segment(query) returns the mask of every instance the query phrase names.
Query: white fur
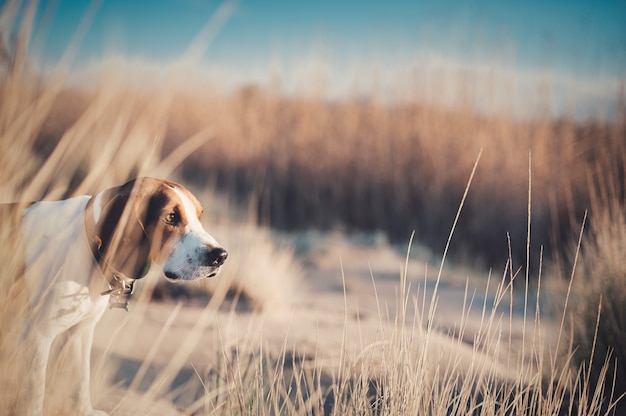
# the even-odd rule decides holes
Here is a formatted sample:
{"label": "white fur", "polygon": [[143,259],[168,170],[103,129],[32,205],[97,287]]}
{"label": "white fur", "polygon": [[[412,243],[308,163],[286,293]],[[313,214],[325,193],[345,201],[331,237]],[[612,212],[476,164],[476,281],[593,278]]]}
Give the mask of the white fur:
{"label": "white fur", "polygon": [[94,223],[98,223],[102,210],[102,199],[103,195],[104,194],[100,193],[94,197],[93,208],[93,217]]}

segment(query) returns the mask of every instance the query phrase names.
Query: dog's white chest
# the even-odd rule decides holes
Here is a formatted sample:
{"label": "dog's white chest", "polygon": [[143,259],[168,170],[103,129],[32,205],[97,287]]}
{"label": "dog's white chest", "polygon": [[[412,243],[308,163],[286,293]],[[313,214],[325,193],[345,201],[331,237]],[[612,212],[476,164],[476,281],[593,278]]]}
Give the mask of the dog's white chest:
{"label": "dog's white chest", "polygon": [[94,322],[98,322],[106,309],[109,297],[105,296],[93,297],[89,292],[88,288],[82,285],[72,281],[63,281],[54,285],[53,292],[50,297],[43,301],[46,313],[48,326],[41,326],[40,331],[45,332],[47,336],[55,336],[81,322],[88,320]]}

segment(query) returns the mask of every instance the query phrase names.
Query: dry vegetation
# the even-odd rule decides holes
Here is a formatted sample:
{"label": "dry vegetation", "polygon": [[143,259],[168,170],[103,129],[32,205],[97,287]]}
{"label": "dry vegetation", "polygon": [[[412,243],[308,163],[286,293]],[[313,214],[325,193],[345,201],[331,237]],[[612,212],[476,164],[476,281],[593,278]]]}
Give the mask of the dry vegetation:
{"label": "dry vegetation", "polygon": [[[277,92],[251,87],[226,96],[200,84],[192,94],[172,72],[158,90],[131,87],[111,71],[88,90],[69,87],[57,73],[44,80],[29,72],[24,61],[25,44],[19,42],[7,51],[0,87],[0,197],[2,201],[54,198],[94,192],[137,175],[181,177],[200,193],[206,206],[224,205],[224,209],[206,213],[215,233],[231,251],[229,268],[210,291],[207,307],[199,308],[167,361],[149,377],[153,356],[148,354],[133,373],[120,380],[112,367],[120,358],[106,350],[94,366],[96,397],[114,398],[113,414],[148,414],[160,403],[175,401],[179,409],[164,406],[163,414],[410,414],[453,415],[567,414],[596,415],[623,413],[624,367],[625,238],[626,129],[623,118],[612,124],[549,119],[524,122],[472,113],[469,109],[444,110],[413,103],[391,106],[368,99],[329,103],[321,99],[287,98]],[[297,345],[267,346],[263,340],[238,338],[234,345],[217,336],[202,367],[189,368],[189,357],[213,321],[237,323],[237,298],[248,301],[253,311],[267,311],[280,304],[293,305],[300,274],[291,249],[277,247],[268,230],[250,225],[250,218],[274,227],[382,230],[405,242],[414,228],[417,239],[442,253],[479,150],[484,149],[452,242],[458,257],[481,255],[483,263],[505,263],[493,304],[482,304],[482,318],[467,344],[468,317],[462,316],[455,336],[442,336],[433,325],[436,301],[409,294],[406,266],[398,281],[398,309],[386,312],[381,304],[373,339],[350,341],[361,324],[348,317],[347,300],[340,343],[333,356],[302,353]],[[555,339],[548,318],[540,315],[541,291],[528,300],[523,339],[506,338],[506,327],[513,327],[514,316],[501,316],[500,304],[513,297],[513,280],[541,275],[517,268],[526,262],[529,151],[532,159],[532,254],[542,244],[563,255],[561,264],[573,263],[579,251],[569,255],[572,222],[579,223],[588,208],[591,232],[585,233],[580,269],[562,269],[573,276],[571,291],[559,307],[565,316]],[[21,339],[7,328],[19,331],[12,289],[1,291],[2,371],[9,384],[20,378],[11,347]],[[14,288],[21,272],[13,222],[4,217],[0,237],[3,288]],[[163,339],[184,312],[176,306],[150,352],[172,347]],[[13,385],[2,385],[0,400],[4,413],[11,414],[11,404],[23,391]],[[251,325],[263,331],[263,315],[247,311]],[[134,312],[141,323],[148,304],[139,302]],[[237,202],[248,209],[249,214],[231,216]],[[62,400],[50,403],[62,415],[69,410]],[[223,202],[213,190],[226,191],[230,202]],[[531,255],[530,262],[540,262],[540,255]],[[187,381],[175,383],[183,373]],[[55,375],[67,378],[65,369]],[[506,231],[513,242],[507,246]]]}
{"label": "dry vegetation", "polygon": [[[186,138],[202,131],[213,136],[187,159],[179,173],[188,181],[213,185],[241,203],[248,204],[263,224],[287,230],[343,227],[348,230],[384,231],[395,242],[405,242],[413,229],[421,242],[440,252],[446,242],[441,232],[452,221],[459,196],[479,149],[484,152],[470,198],[464,211],[455,256],[461,260],[478,259],[486,266],[500,265],[507,254],[506,233],[512,237],[515,261],[525,261],[528,152],[532,153],[534,235],[533,248],[544,247],[548,256],[561,254],[561,247],[572,238],[571,229],[590,205],[589,183],[614,173],[615,163],[623,164],[626,151],[626,129],[623,118],[614,123],[578,122],[569,119],[521,121],[498,116],[476,114],[468,108],[445,109],[408,102],[396,105],[382,104],[373,99],[348,99],[338,102],[329,102],[320,98],[288,98],[275,91],[246,86],[234,94],[219,94],[204,84],[192,91],[184,88],[166,93],[170,106],[161,119],[164,156]],[[58,97],[38,143],[39,154],[44,158],[62,133],[80,117],[91,94],[75,90],[65,92]],[[163,101],[163,86],[154,91],[137,89],[114,99],[113,91],[109,107],[126,106],[131,120],[139,115],[140,109]]]}

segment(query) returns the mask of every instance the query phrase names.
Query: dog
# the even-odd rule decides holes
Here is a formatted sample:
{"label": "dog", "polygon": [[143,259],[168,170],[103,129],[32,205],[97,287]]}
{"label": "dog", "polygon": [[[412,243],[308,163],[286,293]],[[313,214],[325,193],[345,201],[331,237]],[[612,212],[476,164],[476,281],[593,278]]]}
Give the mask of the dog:
{"label": "dog", "polygon": [[75,361],[79,373],[76,387],[68,399],[78,415],[107,415],[101,411],[93,410],[90,395],[90,356],[95,326],[107,308],[120,307],[128,310],[128,300],[134,291],[134,284],[156,266],[170,281],[185,281],[217,276],[229,253],[201,226],[202,207],[196,198],[183,186],[173,182],[151,178],[138,178],[118,187],[105,190],[93,196],[81,196],[59,201],[42,201],[33,203],[24,209],[21,219],[21,232],[24,245],[24,276],[29,296],[30,311],[25,331],[33,347],[26,390],[29,397],[18,414],[41,415],[44,407],[46,372],[53,342],[62,333],[68,340],[69,355]]}

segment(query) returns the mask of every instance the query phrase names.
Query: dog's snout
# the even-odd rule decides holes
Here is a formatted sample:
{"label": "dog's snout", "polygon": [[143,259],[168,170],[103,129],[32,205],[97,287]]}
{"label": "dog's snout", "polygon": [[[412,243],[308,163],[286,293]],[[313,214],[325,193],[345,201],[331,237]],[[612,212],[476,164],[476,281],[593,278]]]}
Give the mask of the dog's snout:
{"label": "dog's snout", "polygon": [[221,266],[225,261],[228,256],[228,252],[222,248],[215,248],[208,251],[207,256],[207,264],[211,266]]}

